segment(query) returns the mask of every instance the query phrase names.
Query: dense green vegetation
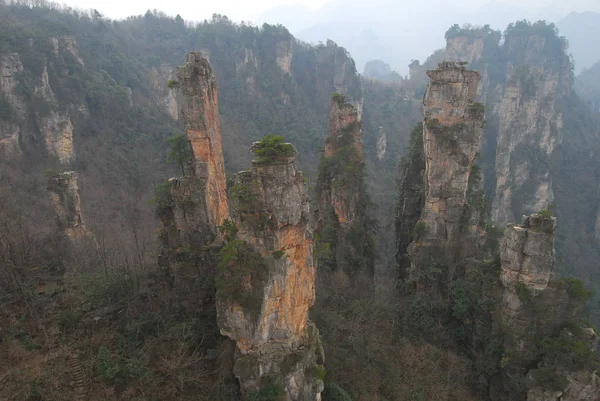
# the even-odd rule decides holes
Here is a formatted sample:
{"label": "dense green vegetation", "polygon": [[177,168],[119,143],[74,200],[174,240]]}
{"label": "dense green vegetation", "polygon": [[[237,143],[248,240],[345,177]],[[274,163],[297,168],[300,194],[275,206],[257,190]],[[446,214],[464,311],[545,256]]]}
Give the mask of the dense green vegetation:
{"label": "dense green vegetation", "polygon": [[[282,26],[235,24],[221,14],[197,25],[154,12],[114,22],[95,12],[69,11],[0,3],[0,61],[9,53],[18,53],[24,67],[17,92],[27,106],[23,117],[0,95],[0,123],[16,123],[23,129],[23,159],[0,162],[0,307],[1,354],[10,370],[1,383],[13,399],[64,399],[73,381],[65,360],[82,359],[94,394],[122,399],[236,400],[236,379],[231,377],[233,346],[219,335],[214,308],[215,289],[251,312],[260,307],[259,289],[272,262],[285,256],[280,249],[265,257],[237,238],[238,229],[269,230],[267,214],[260,210],[254,182],[248,182],[243,171],[229,188],[232,210],[242,215],[240,227],[227,220],[220,229],[225,241],[215,261],[188,242],[176,248],[177,262],[170,270],[156,267],[153,208],[159,218],[173,212],[167,177],[184,172],[191,153],[184,135],[181,121],[173,121],[160,102],[166,88],[177,89],[178,83],[164,72],[181,63],[188,50],[208,52],[218,80],[226,165],[230,173],[249,163],[249,146],[258,139],[254,152],[259,164],[269,164],[297,153],[279,134],[296,143],[299,162],[310,178],[336,175],[336,191],[368,180],[357,201],[362,223],[347,232],[344,241],[358,252],[348,259],[351,272],[374,263],[377,243],[382,251],[381,267],[391,266],[393,212],[396,202],[396,163],[420,114],[425,67],[416,68],[414,81],[386,84],[374,80],[361,83],[345,50],[330,43],[313,47],[295,41]],[[328,366],[309,367],[311,375],[327,381],[323,401],[380,400],[473,399],[471,389],[486,390],[486,380],[498,373],[502,364],[500,340],[492,328],[498,272],[493,235],[489,235],[484,262],[459,272],[438,300],[420,292],[407,297],[384,271],[375,291],[373,281],[334,270],[340,222],[330,206],[316,242],[320,269],[314,318],[322,331]],[[597,205],[596,158],[588,155],[598,147],[589,129],[597,123],[573,97],[564,103],[565,139],[550,164],[558,172],[556,186],[559,249],[564,268],[589,281],[597,279],[597,248],[593,234]],[[45,153],[38,120],[55,112],[68,113],[74,127],[76,159],[72,166],[81,176],[83,206],[88,226],[98,237],[98,246],[72,257],[65,242],[46,235],[53,223],[42,170],[60,176],[59,163]],[[359,161],[347,134],[340,137],[340,151],[316,167],[326,132],[328,102],[342,80],[345,94],[334,97],[343,105],[364,95],[364,164]],[[598,366],[580,339],[561,334],[540,339],[540,359],[549,365]],[[520,22],[508,27],[507,38],[522,38],[535,31],[550,43],[541,58],[555,56],[566,46],[551,25]],[[418,281],[434,286],[443,281],[449,268],[431,257]],[[505,50],[483,54],[491,81],[504,79]],[[575,302],[587,301],[592,293],[578,280],[566,279],[560,284]],[[485,201],[478,185],[469,186],[469,205],[484,215]],[[276,400],[282,394],[279,384],[249,395],[252,401]],[[65,44],[56,53],[50,38],[74,38],[83,64]],[[277,49],[288,44],[293,57],[289,70],[277,64]],[[414,129],[406,161],[422,146],[422,126]],[[44,68],[57,101],[38,95]],[[497,45],[498,33],[485,27],[473,34]],[[515,68],[515,80],[527,87],[531,69]],[[427,234],[427,226],[416,224],[410,235],[417,240]],[[486,151],[481,160],[487,179],[494,166]],[[514,155],[534,159],[526,148],[518,148]],[[470,112],[480,115],[486,110],[476,102]],[[527,302],[532,296],[517,287],[520,298]],[[380,204],[374,213],[366,193]],[[469,32],[452,27],[449,36]],[[383,227],[378,234],[373,215]],[[489,120],[488,131],[498,126]],[[253,288],[244,285],[250,276]]]}
{"label": "dense green vegetation", "polygon": [[482,27],[475,27],[470,25],[466,25],[462,27],[457,24],[455,24],[449,28],[445,35],[445,39],[449,39],[460,36],[466,36],[472,38],[483,38],[495,32],[495,31],[491,29],[489,25],[485,25]]}
{"label": "dense green vegetation", "polygon": [[169,137],[167,140],[170,146],[170,148],[167,157],[167,161],[171,162],[176,163],[181,171],[182,176],[185,175],[184,167],[191,161],[192,157],[192,151],[186,136],[183,134],[179,134]]}
{"label": "dense green vegetation", "polygon": [[[219,253],[218,268],[218,275],[216,281],[216,288],[222,296],[242,306],[247,313],[256,313],[260,312],[263,293],[262,286],[268,277],[267,263],[260,254],[255,251],[251,246],[244,241],[236,239],[228,241],[226,245],[222,247]],[[252,282],[252,288],[249,289],[244,286],[248,281]]]}
{"label": "dense green vegetation", "polygon": [[286,159],[295,155],[296,151],[293,145],[289,143],[286,143],[282,136],[274,135],[268,135],[253,144],[252,149],[256,157],[253,161],[254,164],[259,165],[267,165],[274,164],[285,161]]}

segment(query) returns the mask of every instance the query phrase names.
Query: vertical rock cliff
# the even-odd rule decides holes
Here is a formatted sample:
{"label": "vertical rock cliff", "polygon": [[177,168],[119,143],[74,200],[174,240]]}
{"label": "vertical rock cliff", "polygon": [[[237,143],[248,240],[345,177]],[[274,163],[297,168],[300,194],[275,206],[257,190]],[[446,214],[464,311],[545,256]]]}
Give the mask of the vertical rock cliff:
{"label": "vertical rock cliff", "polygon": [[[274,392],[290,401],[320,401],[320,393],[323,389],[323,352],[317,328],[308,321],[308,312],[315,300],[315,267],[313,263],[313,244],[307,188],[302,175],[296,167],[295,150],[292,145],[280,143],[278,147],[286,154],[265,157],[261,156],[254,160],[251,169],[239,173],[231,190],[232,221],[224,225],[227,244],[221,251],[217,287],[217,301],[218,321],[222,333],[237,343],[234,371],[246,397],[267,392]],[[259,153],[264,141],[254,145],[255,152]]]}
{"label": "vertical rock cliff", "polygon": [[557,146],[562,143],[563,133],[563,117],[559,99],[565,99],[571,89],[569,57],[559,43],[555,43],[558,39],[537,34],[521,35],[509,31],[503,46],[508,60],[502,98],[498,105],[499,121],[496,154],[496,188],[492,208],[492,219],[503,225],[511,221],[523,211],[538,211],[548,207],[554,200],[550,167],[552,155]]}
{"label": "vertical rock cliff", "polygon": [[488,28],[461,29],[456,26],[447,31],[446,59],[469,62],[483,77],[479,97],[486,102],[488,127],[483,151],[489,158],[486,177],[488,188],[488,195],[492,195],[492,219],[503,226],[524,212],[535,212],[548,207],[554,200],[551,160],[555,149],[563,142],[563,106],[571,91],[570,61],[566,51],[566,41],[558,36],[555,28],[542,22],[534,23],[518,22],[507,27],[504,44],[499,45],[500,33]]}
{"label": "vertical rock cliff", "polygon": [[2,110],[0,121],[0,150],[5,158],[9,158],[20,152],[19,141],[21,138],[21,129],[19,125],[19,120],[23,120],[25,104],[16,91],[18,84],[18,74],[22,72],[23,66],[18,53],[11,53],[0,56],[0,103]]}
{"label": "vertical rock cliff", "polygon": [[431,258],[435,252],[442,259],[435,262],[447,266],[451,278],[457,263],[463,261],[467,247],[460,244],[467,242],[468,237],[477,238],[478,226],[471,226],[471,217],[465,214],[469,212],[468,203],[469,184],[474,166],[474,162],[479,149],[484,127],[484,105],[474,102],[480,74],[451,62],[442,62],[438,69],[427,72],[431,80],[424,98],[424,111],[423,140],[425,164],[424,180],[425,184],[425,198],[420,218],[415,227],[417,232],[415,241],[410,245],[408,250],[412,263],[411,269],[417,276],[424,263],[423,258]]}
{"label": "vertical rock cliff", "polygon": [[368,202],[364,182],[364,169],[362,135],[362,128],[357,109],[342,95],[336,93],[331,100],[329,122],[329,133],[319,167],[317,187],[318,215],[317,224],[322,252],[321,260],[327,266],[333,269],[357,271],[363,269],[373,273],[373,244],[368,232],[370,228],[366,208]]}
{"label": "vertical rock cliff", "polygon": [[570,279],[556,279],[553,275],[555,260],[554,238],[557,220],[546,212],[524,217],[521,225],[508,225],[500,244],[502,296],[503,300],[500,312],[504,334],[504,354],[502,362],[505,398],[499,399],[556,400],[598,400],[600,385],[599,378],[594,371],[600,364],[596,354],[598,337],[591,329],[579,322],[583,301],[588,295],[578,281]]}
{"label": "vertical rock cliff", "polygon": [[[192,150],[192,175],[170,179],[166,185],[158,188],[156,196],[158,200],[157,214],[162,222],[161,239],[163,247],[160,260],[161,265],[166,266],[192,258],[197,263],[206,260],[202,248],[212,243],[218,237],[218,228],[229,216],[221,137],[216,78],[206,58],[200,52],[192,52],[187,56],[185,64],[178,70],[179,87],[183,95],[182,116]],[[193,255],[182,251],[186,249],[193,250]]]}
{"label": "vertical rock cliff", "polygon": [[290,36],[287,40],[284,40],[277,43],[276,48],[276,60],[277,64],[282,71],[287,74],[291,74],[291,67],[293,56],[293,37]]}
{"label": "vertical rock cliff", "polygon": [[160,66],[151,68],[149,72],[149,77],[153,88],[156,94],[155,100],[169,115],[172,119],[177,120],[179,119],[179,107],[180,99],[178,99],[178,91],[168,86],[169,82],[176,79],[176,72],[174,68],[166,64],[161,64]]}
{"label": "vertical rock cliff", "polygon": [[[344,96],[357,110],[359,121],[362,117],[363,107],[362,85],[360,77],[356,69],[354,61],[348,52],[343,48],[336,45],[334,41],[328,40],[325,46],[320,46],[316,48],[317,76],[317,80],[327,85],[327,91],[332,82],[334,91]],[[329,96],[330,92],[325,93]]]}
{"label": "vertical rock cliff", "polygon": [[184,102],[181,112],[187,132],[187,136],[192,148],[194,176],[200,180],[204,181],[207,210],[209,223],[215,227],[221,225],[228,217],[228,207],[226,189],[226,182],[222,149],[222,144],[216,78],[207,59],[200,52],[192,52],[187,57],[186,62],[178,71],[177,75]]}
{"label": "vertical rock cliff", "polygon": [[[55,167],[57,171],[51,174],[46,186],[51,198],[51,203],[56,215],[58,233],[65,235],[72,243],[81,244],[85,238],[95,245],[95,237],[86,228],[82,214],[80,191],[78,181],[78,173],[71,171],[75,155],[73,133],[74,129],[71,116],[74,111],[82,113],[87,112],[86,107],[77,99],[61,99],[56,95],[64,90],[50,73],[68,75],[67,71],[63,70],[65,58],[71,60],[80,67],[84,64],[79,54],[77,42],[72,36],[44,38],[44,43],[38,44],[43,48],[49,44],[52,51],[40,58],[32,62],[30,53],[23,57],[24,67],[20,55],[15,53],[0,57],[1,80],[0,94],[10,108],[11,122],[9,126],[9,159],[17,160],[16,154],[22,153],[23,157],[36,157]],[[4,131],[5,125],[0,123],[0,132]],[[32,39],[29,44],[32,48],[36,44]]]}

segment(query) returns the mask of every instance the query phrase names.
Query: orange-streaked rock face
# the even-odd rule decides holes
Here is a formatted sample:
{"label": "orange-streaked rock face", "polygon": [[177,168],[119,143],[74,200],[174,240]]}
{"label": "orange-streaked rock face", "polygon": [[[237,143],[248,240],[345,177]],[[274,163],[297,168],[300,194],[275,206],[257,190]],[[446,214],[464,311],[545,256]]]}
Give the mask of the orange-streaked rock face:
{"label": "orange-streaked rock face", "polygon": [[[234,304],[227,305],[227,311],[223,317],[227,320],[227,324],[221,325],[221,333],[235,340],[239,350],[244,354],[256,351],[274,341],[289,344],[295,344],[303,342],[308,321],[308,311],[315,301],[315,267],[313,263],[313,243],[307,232],[301,227],[295,226],[285,226],[275,233],[275,241],[269,251],[262,245],[257,248],[264,257],[268,257],[275,251],[281,250],[285,253],[279,260],[275,261],[278,273],[271,275],[263,290],[264,295],[260,313],[257,317],[245,314],[244,310],[240,305]],[[265,242],[251,238],[252,233],[241,231],[242,237],[248,238],[248,242],[257,245]],[[252,286],[253,282],[248,282],[247,286]]]}
{"label": "orange-streaked rock face", "polygon": [[222,334],[235,341],[238,349],[234,369],[244,394],[259,390],[275,378],[284,384],[286,401],[318,401],[323,387],[322,381],[307,372],[316,364],[323,365],[323,358],[318,331],[309,321],[309,310],[315,301],[315,268],[313,254],[313,238],[307,188],[301,173],[297,169],[294,156],[265,165],[254,164],[251,170],[239,173],[236,177],[236,186],[247,188],[253,200],[252,207],[240,207],[238,198],[232,198],[232,217],[238,227],[237,239],[245,241],[257,253],[261,255],[267,269],[262,279],[249,276],[242,280],[241,293],[253,294],[254,300],[251,305],[219,290],[217,296],[218,323]]}
{"label": "orange-streaked rock face", "polygon": [[180,68],[177,75],[184,100],[182,115],[187,133],[192,149],[194,160],[194,172],[196,177],[206,180],[206,204],[210,222],[216,226],[221,225],[229,216],[226,188],[226,180],[222,148],[220,121],[218,109],[218,99],[216,79],[207,59],[200,52],[193,52],[188,55],[185,65]]}

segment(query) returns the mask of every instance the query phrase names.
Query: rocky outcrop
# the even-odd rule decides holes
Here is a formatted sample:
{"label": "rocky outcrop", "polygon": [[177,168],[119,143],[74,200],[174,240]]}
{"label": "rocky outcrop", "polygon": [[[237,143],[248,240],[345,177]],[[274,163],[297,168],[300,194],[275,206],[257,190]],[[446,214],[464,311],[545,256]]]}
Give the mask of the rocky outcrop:
{"label": "rocky outcrop", "polygon": [[424,113],[423,138],[425,165],[425,198],[419,222],[417,238],[410,246],[408,252],[412,261],[411,270],[419,269],[420,260],[425,256],[430,257],[432,249],[436,249],[442,259],[436,262],[449,267],[451,276],[455,265],[466,257],[460,244],[468,241],[466,236],[477,237],[478,226],[470,227],[471,217],[464,214],[468,212],[468,203],[469,183],[479,149],[484,127],[484,114],[483,105],[474,102],[479,81],[479,74],[451,62],[442,62],[437,70],[427,71],[431,80],[424,98]]}
{"label": "rocky outcrop", "polygon": [[63,36],[61,37],[53,37],[49,38],[51,44],[53,48],[53,52],[56,57],[60,56],[62,52],[66,52],[70,54],[74,59],[77,63],[83,66],[84,62],[79,53],[78,45],[76,39],[72,36]]}
{"label": "rocky outcrop", "polygon": [[525,216],[521,225],[508,225],[500,242],[501,273],[500,278],[503,288],[502,295],[503,299],[501,313],[503,326],[508,332],[505,336],[505,354],[510,355],[510,360],[507,366],[507,371],[513,383],[518,381],[516,377],[523,377],[526,373],[526,367],[537,358],[536,351],[535,338],[528,335],[533,323],[530,301],[535,294],[538,298],[535,302],[544,303],[551,301],[552,306],[559,306],[566,301],[565,297],[560,297],[554,300],[550,299],[542,302],[540,296],[547,289],[554,267],[555,260],[554,235],[556,222],[555,218],[545,218],[539,215]]}
{"label": "rocky outcrop", "polygon": [[[366,206],[368,202],[363,179],[364,175],[362,128],[357,109],[341,94],[334,94],[330,105],[329,134],[324,149],[324,153],[320,163],[317,186],[317,197],[318,205],[317,228],[321,238],[321,246],[327,248],[330,254],[324,263],[333,269],[348,270],[365,269],[372,272],[373,266],[371,240],[367,230]],[[336,231],[334,238],[329,238],[332,231]],[[339,226],[338,230],[333,228]]]}
{"label": "rocky outcrop", "polygon": [[376,148],[377,156],[378,160],[383,160],[385,156],[387,149],[387,135],[383,127],[379,127],[378,137],[377,139]]}
{"label": "rocky outcrop", "polygon": [[[586,361],[577,361],[578,356],[569,355],[577,346],[579,358],[585,354],[586,346],[591,355],[598,347],[598,338],[592,329],[580,326],[579,320],[582,309],[582,289],[573,280],[553,278],[555,260],[554,238],[556,227],[556,219],[545,213],[523,217],[522,225],[508,225],[500,244],[502,294],[503,299],[500,311],[504,336],[503,374],[505,391],[513,397],[534,401],[563,399],[587,401],[598,400],[599,378]],[[557,361],[564,357],[565,361]]]}
{"label": "rocky outcrop", "polygon": [[187,248],[197,251],[210,244],[216,239],[217,227],[209,220],[207,208],[204,182],[194,177],[180,177],[170,179],[166,185],[160,189],[161,193],[156,195],[159,199],[156,212],[163,225],[159,236],[163,247],[159,260],[160,265],[166,267],[181,261],[191,255],[181,255],[182,250]]}
{"label": "rocky outcrop", "polygon": [[82,215],[80,193],[78,183],[77,174],[71,170],[51,177],[48,182],[47,189],[51,196],[52,204],[57,216],[57,225],[60,232],[64,234],[73,242],[78,243],[87,238],[91,238],[91,234],[87,231]]}
{"label": "rocky outcrop", "polygon": [[23,71],[23,66],[18,53],[11,53],[0,56],[0,105],[3,110],[0,120],[0,152],[6,156],[13,155],[20,152],[19,141],[21,137],[21,129],[18,123],[24,116],[24,103],[16,91],[18,83],[18,74]]}
{"label": "rocky outcrop", "polygon": [[507,227],[500,246],[502,266],[501,281],[505,287],[510,288],[516,283],[522,283],[531,289],[539,291],[546,289],[554,267],[555,260],[554,235],[556,219],[552,217],[548,218],[538,215],[525,216],[521,225],[511,225]]}
{"label": "rocky outcrop", "polygon": [[[527,401],[596,401],[600,400],[600,376],[595,372],[586,371],[568,372],[558,372],[562,382],[555,388],[551,388],[554,386],[537,386],[527,391]],[[535,370],[529,377],[535,381]]]}
{"label": "rocky outcrop", "polygon": [[73,126],[68,112],[59,109],[57,100],[49,81],[47,66],[44,67],[39,83],[35,88],[34,95],[43,106],[33,111],[38,126],[44,139],[48,153],[56,157],[62,166],[70,166],[71,163],[75,156],[73,144]]}
{"label": "rocky outcrop", "polygon": [[[66,37],[52,37],[48,39],[53,49],[53,55],[43,61],[41,75],[34,82],[31,96],[35,106],[29,112],[20,107],[21,112],[16,115],[26,119],[20,123],[24,130],[24,134],[39,141],[40,134],[48,155],[56,161],[61,172],[55,173],[49,178],[47,187],[57,219],[58,233],[65,235],[73,244],[82,245],[84,238],[87,244],[97,246],[94,235],[87,230],[82,215],[80,193],[77,173],[70,170],[75,157],[71,111],[88,112],[83,104],[61,104],[50,83],[50,75],[49,68],[66,55],[73,58],[77,64],[83,66],[84,62],[79,55],[77,43],[73,37]],[[25,122],[30,116],[34,124]]]}
{"label": "rocky outcrop", "polygon": [[151,84],[156,94],[156,100],[171,117],[172,119],[177,120],[179,119],[179,107],[180,99],[178,99],[178,91],[173,88],[169,88],[168,83],[171,81],[176,79],[176,70],[168,64],[163,64],[157,67],[152,67],[149,72]]}
{"label": "rocky outcrop", "polygon": [[464,62],[471,64],[480,60],[483,54],[484,48],[484,36],[464,35],[455,35],[457,36],[447,37],[447,41],[445,58],[447,61]]}
{"label": "rocky outcrop", "polygon": [[218,105],[217,82],[214,74],[207,59],[200,52],[193,52],[188,55],[184,66],[180,67],[177,74],[180,88],[184,101],[181,112],[189,141],[192,147],[194,176],[204,182],[206,202],[206,209],[210,225],[216,228],[228,218],[228,206],[226,190],[226,181],[222,148],[220,121]]}
{"label": "rocky outcrop", "polygon": [[280,391],[286,401],[320,401],[320,393],[323,389],[323,352],[317,328],[308,321],[308,312],[315,300],[315,267],[313,263],[313,244],[307,186],[301,173],[297,169],[294,155],[267,162],[254,161],[251,169],[238,174],[231,190],[232,218],[236,228],[221,253],[217,298],[218,323],[222,334],[234,340],[237,345],[234,372],[238,378],[245,396],[266,391]]}
{"label": "rocky outcrop", "polygon": [[284,73],[291,74],[291,67],[293,56],[293,37],[290,36],[287,40],[278,42],[276,46],[276,61],[278,66]]}

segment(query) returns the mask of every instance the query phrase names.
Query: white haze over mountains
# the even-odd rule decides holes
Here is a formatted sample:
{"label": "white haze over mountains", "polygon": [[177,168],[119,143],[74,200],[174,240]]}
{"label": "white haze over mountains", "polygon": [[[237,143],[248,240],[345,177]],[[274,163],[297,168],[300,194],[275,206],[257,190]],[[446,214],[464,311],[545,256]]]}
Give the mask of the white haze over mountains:
{"label": "white haze over mountains", "polygon": [[[300,39],[312,43],[324,42],[330,39],[347,48],[357,63],[360,72],[368,60],[379,59],[385,61],[402,74],[406,74],[411,59],[425,60],[436,49],[444,47],[445,43],[444,34],[451,25],[468,23],[476,25],[488,24],[493,28],[503,31],[509,23],[524,19],[535,21],[542,19],[555,23],[571,12],[600,11],[600,0],[562,1],[547,0],[495,1],[491,2],[467,0],[448,1],[444,0],[413,1],[399,0],[333,0],[321,9],[313,10],[301,4],[286,5],[271,9],[260,16],[255,22],[281,23]],[[557,24],[570,40],[575,59],[577,72],[600,59],[600,50],[598,46],[590,52],[592,48],[589,39],[600,36],[600,13],[589,13],[585,19],[579,14],[571,15],[564,24]],[[583,18],[586,26],[580,26]]]}
{"label": "white haze over mountains", "polygon": [[[265,22],[284,25],[299,39],[312,43],[324,42],[330,38],[350,51],[360,72],[368,60],[378,59],[385,61],[402,74],[406,74],[411,59],[425,60],[435,50],[445,46],[444,34],[451,25],[469,23],[477,25],[489,24],[492,28],[504,30],[508,23],[524,19],[557,22],[562,34],[571,42],[571,49],[575,58],[577,72],[600,59],[600,0],[375,0],[204,0],[198,1],[176,0],[58,0],[66,2],[69,6],[84,9],[96,9],[110,18],[124,18],[145,13],[149,9],[162,11],[171,16],[180,15],[186,20],[199,21],[209,18],[214,13],[226,15],[234,21],[248,21],[259,25]],[[597,13],[571,15],[563,20],[570,12],[593,11]]]}

